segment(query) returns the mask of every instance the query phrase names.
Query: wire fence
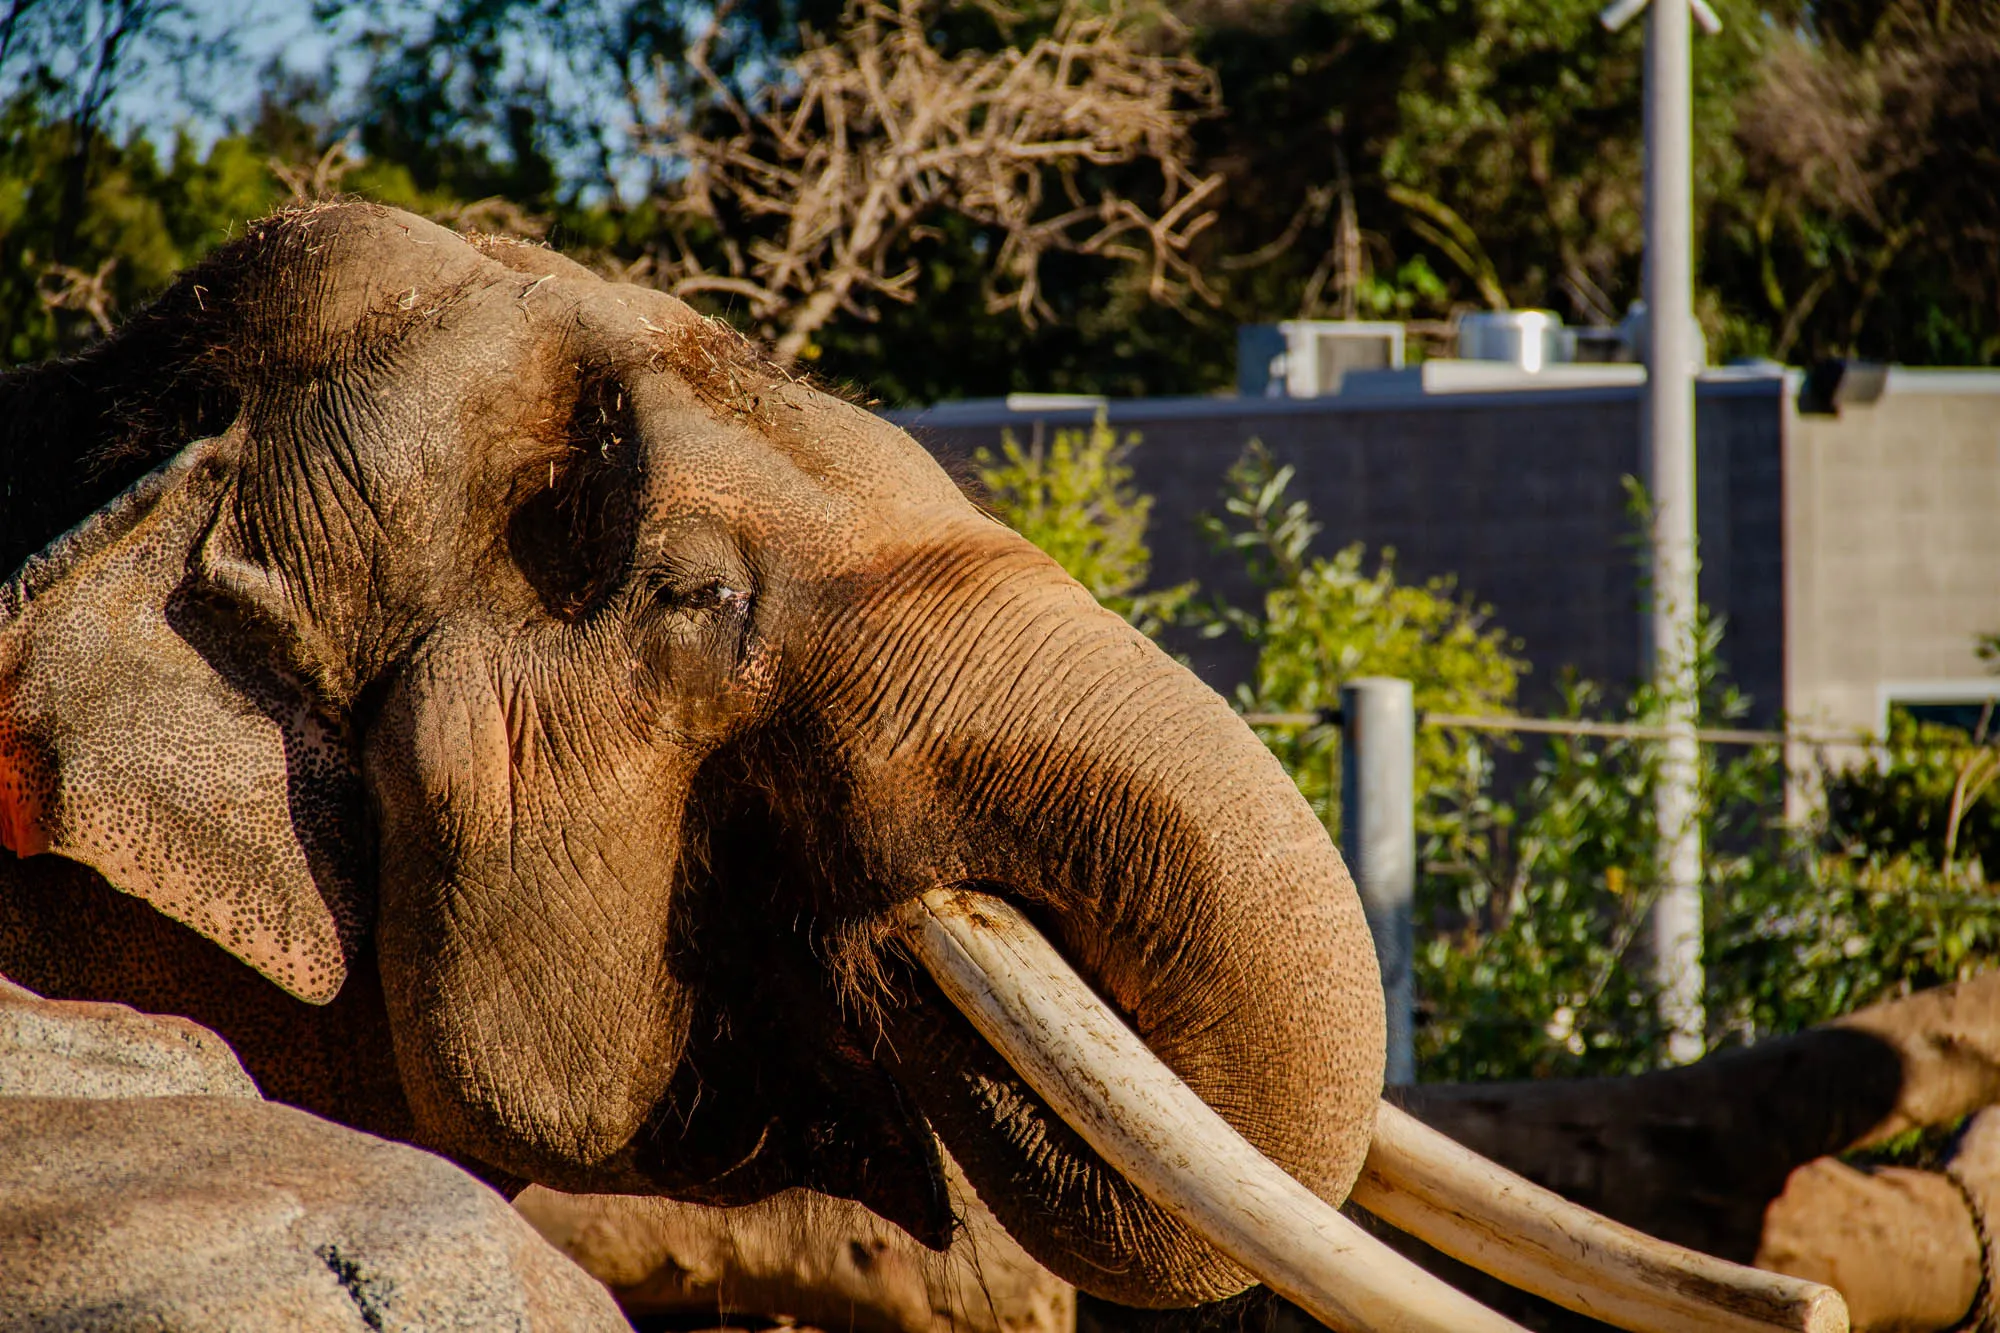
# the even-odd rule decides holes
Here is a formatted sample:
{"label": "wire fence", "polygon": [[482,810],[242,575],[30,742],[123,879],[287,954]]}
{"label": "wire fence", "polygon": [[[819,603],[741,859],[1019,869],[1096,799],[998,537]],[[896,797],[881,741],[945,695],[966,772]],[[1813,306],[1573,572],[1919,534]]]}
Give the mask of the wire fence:
{"label": "wire fence", "polygon": [[[1438,712],[1418,712],[1417,726],[1552,735],[1569,735],[1610,739],[1667,740],[1685,733],[1667,727],[1561,718],[1534,718],[1511,715],[1474,715]],[[1696,728],[1692,734],[1698,743],[1751,746],[1790,743],[1883,750],[1893,747],[1881,737],[1859,732],[1802,729],[1766,730],[1720,728]],[[1253,712],[1242,715],[1246,723],[1262,726],[1340,726],[1343,720],[1338,707],[1306,712]],[[1918,745],[1914,748],[1973,748],[1970,741],[1963,744],[1943,747]]]}

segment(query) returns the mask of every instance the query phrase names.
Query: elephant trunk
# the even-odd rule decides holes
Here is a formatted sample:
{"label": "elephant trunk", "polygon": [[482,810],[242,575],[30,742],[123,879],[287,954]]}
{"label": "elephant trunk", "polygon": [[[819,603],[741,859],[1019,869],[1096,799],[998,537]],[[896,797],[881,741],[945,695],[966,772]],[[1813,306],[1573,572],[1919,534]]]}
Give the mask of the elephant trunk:
{"label": "elephant trunk", "polygon": [[[913,560],[893,585],[871,589],[879,629],[846,637],[863,650],[836,689],[821,689],[847,719],[839,740],[846,808],[872,812],[859,834],[864,876],[904,903],[936,887],[976,885],[1022,907],[1159,1058],[1254,1146],[1322,1199],[1338,1204],[1354,1184],[1369,1146],[1383,1074],[1384,1034],[1380,979],[1357,896],[1331,840],[1278,763],[1213,691],[1089,596],[1025,543],[994,551],[995,538],[971,560]],[[937,994],[890,1015],[892,1064],[995,1214],[1040,1261],[1085,1290],[1136,1305],[1174,1306],[1222,1298],[1255,1280],[1119,1175]]]}
{"label": "elephant trunk", "polygon": [[1340,1326],[1502,1327],[1360,1236],[1334,1212],[1367,1167],[1372,1206],[1462,1257],[1562,1303],[1637,1326],[1701,1315],[1714,1327],[1844,1327],[1838,1298],[1824,1289],[1706,1259],[1625,1231],[1441,1141],[1379,1102],[1385,1045],[1380,980],[1356,893],[1332,843],[1281,767],[1219,697],[1030,551],[967,566],[925,569],[923,604],[938,609],[961,597],[985,610],[941,652],[904,626],[871,656],[877,672],[849,697],[866,700],[869,724],[848,734],[889,738],[846,753],[856,808],[893,812],[872,822],[870,879],[899,895],[893,921],[937,988],[888,1014],[887,1057],[993,1212],[1036,1258],[1082,1289],[1125,1303],[1163,1307],[1215,1299],[1265,1279]]}

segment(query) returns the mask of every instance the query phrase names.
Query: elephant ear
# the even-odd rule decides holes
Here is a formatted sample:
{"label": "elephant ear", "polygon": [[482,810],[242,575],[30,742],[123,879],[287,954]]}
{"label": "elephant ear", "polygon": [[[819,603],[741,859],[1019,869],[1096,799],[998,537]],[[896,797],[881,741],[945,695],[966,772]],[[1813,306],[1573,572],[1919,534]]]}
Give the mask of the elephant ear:
{"label": "elephant ear", "polygon": [[25,566],[0,592],[0,843],[20,857],[53,852],[90,865],[112,884],[212,940],[300,999],[322,1004],[338,993],[361,936],[361,912],[348,848],[358,830],[360,787],[347,736],[309,702],[310,695],[259,635],[219,620],[190,577],[190,563],[227,490],[223,439],[195,443]]}

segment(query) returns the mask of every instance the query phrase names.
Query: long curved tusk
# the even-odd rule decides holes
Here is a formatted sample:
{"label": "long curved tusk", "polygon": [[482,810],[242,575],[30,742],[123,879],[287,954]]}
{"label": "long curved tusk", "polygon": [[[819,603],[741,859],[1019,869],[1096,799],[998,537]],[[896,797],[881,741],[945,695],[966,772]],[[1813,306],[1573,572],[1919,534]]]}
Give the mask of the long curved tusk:
{"label": "long curved tusk", "polygon": [[999,899],[960,890],[934,890],[906,908],[899,920],[910,947],[950,1000],[1064,1121],[1145,1195],[1267,1284],[1335,1329],[1449,1333],[1496,1333],[1519,1328],[1389,1249],[1268,1160],[1174,1075],[1090,989],[1020,913]]}
{"label": "long curved tusk", "polygon": [[[911,948],[948,997],[1042,1098],[1111,1165],[1160,1206],[1272,1287],[1336,1329],[1510,1330],[1513,1326],[1372,1238],[1269,1161],[1179,1080],[1091,990],[1021,914],[1002,900],[962,890],[934,890],[904,909],[901,923]],[[1625,1328],[1845,1333],[1848,1315],[1839,1294],[1819,1284],[1739,1266],[1657,1240],[1578,1206],[1495,1165],[1385,1103],[1353,1202],[1459,1259],[1574,1310]]]}
{"label": "long curved tusk", "polygon": [[1365,1167],[1350,1196],[1352,1202],[1453,1257],[1567,1308],[1624,1329],[1712,1330],[1716,1333],[1767,1333],[1771,1330],[1842,1333],[1849,1327],[1845,1302],[1833,1289],[1801,1279],[1744,1267],[1662,1241],[1590,1211],[1493,1163],[1392,1105],[1383,1102]]}

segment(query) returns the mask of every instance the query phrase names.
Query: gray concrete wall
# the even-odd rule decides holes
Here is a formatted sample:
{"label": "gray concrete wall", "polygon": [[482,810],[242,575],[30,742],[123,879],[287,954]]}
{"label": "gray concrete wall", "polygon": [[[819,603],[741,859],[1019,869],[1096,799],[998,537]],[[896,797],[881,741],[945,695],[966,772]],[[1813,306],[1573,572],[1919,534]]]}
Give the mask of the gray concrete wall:
{"label": "gray concrete wall", "polygon": [[1785,575],[1787,692],[1797,719],[1831,728],[1872,730],[1882,724],[1885,698],[1990,694],[2000,685],[1974,656],[1974,635],[2000,629],[2000,375],[1891,370],[1886,393],[1874,404],[1845,406],[1838,417],[1798,416],[1789,423],[1784,446],[1785,506],[1789,553]]}
{"label": "gray concrete wall", "polygon": [[[1622,690],[1639,676],[1640,580],[1623,478],[1638,471],[1639,391],[1625,388],[1412,396],[1390,400],[1130,400],[1110,405],[1111,424],[1144,437],[1132,458],[1139,486],[1157,497],[1152,538],[1156,585],[1190,579],[1242,601],[1253,595],[1236,560],[1214,553],[1196,534],[1196,514],[1219,511],[1224,472],[1253,438],[1298,470],[1292,493],[1312,503],[1326,553],[1353,541],[1395,550],[1399,576],[1409,581],[1450,574],[1522,643],[1533,669],[1522,702],[1530,712],[1551,708],[1566,669]],[[1783,381],[1705,382],[1699,396],[1701,534],[1704,600],[1731,622],[1724,653],[1765,721],[1777,715],[1783,686]],[[1089,423],[1090,412],[1010,413],[997,406],[953,406],[901,418],[931,448],[963,457],[1011,428],[1019,438]],[[1204,679],[1226,691],[1248,674],[1249,654],[1237,644],[1183,643]]]}

